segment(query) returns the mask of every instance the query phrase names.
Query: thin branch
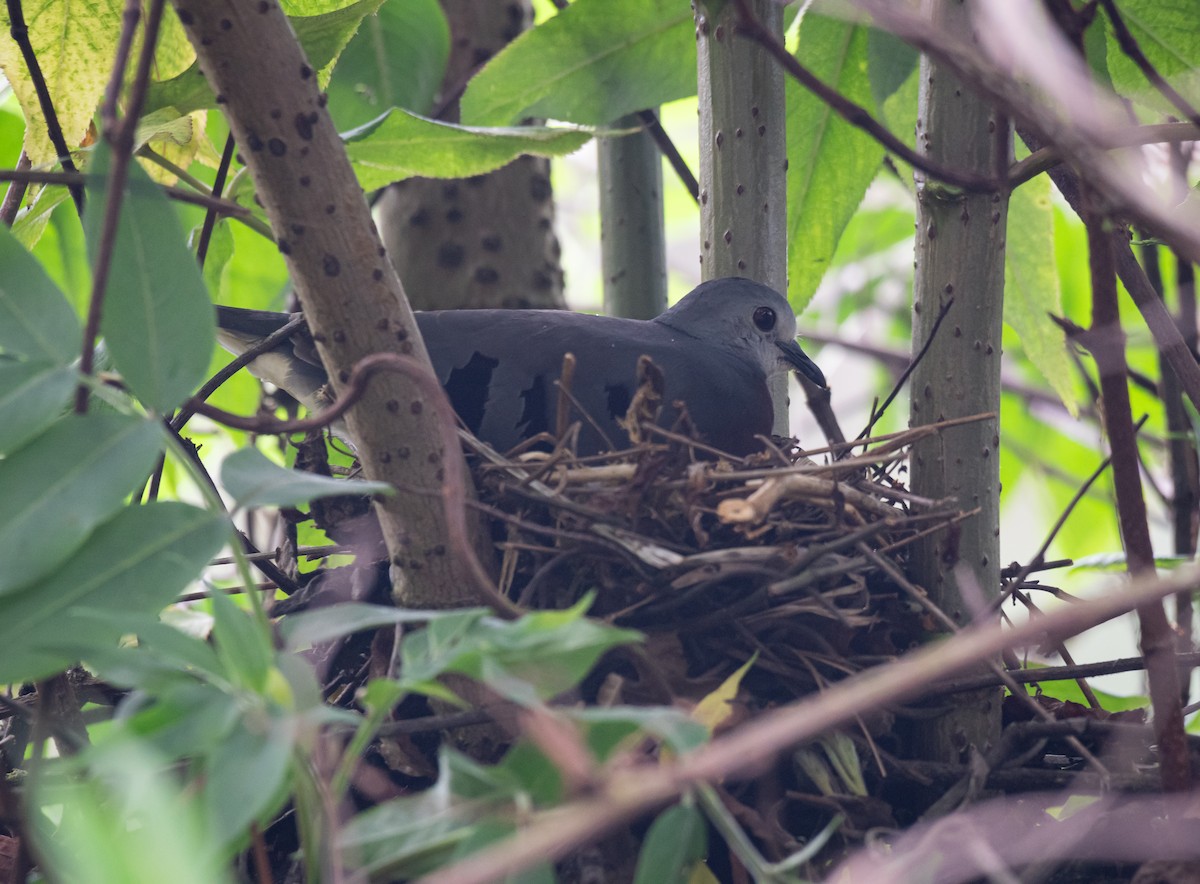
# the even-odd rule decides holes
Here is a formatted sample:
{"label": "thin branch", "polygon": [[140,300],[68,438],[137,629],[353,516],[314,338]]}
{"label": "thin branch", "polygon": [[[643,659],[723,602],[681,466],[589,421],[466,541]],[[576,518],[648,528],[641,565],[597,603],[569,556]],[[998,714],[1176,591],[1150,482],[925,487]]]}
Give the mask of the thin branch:
{"label": "thin branch", "polygon": [[695,201],[699,202],[699,183],[671,139],[662,126],[658,117],[652,110],[641,110],[637,115],[645,125],[647,134],[651,137],[682,183]]}
{"label": "thin branch", "polygon": [[[108,278],[111,267],[137,122],[143,105],[165,0],[152,0],[147,17],[141,50],[133,82],[130,87],[126,114],[120,121],[116,121],[116,105],[123,79],[125,58],[121,52],[128,53],[127,41],[131,45],[140,15],[140,0],[127,0],[118,48],[118,58],[111,75],[102,114],[105,124],[105,135],[112,147],[112,163],[107,181],[106,198],[81,353],[80,370],[84,376],[92,375],[94,368],[95,345],[99,330]],[[88,387],[81,383],[76,390],[75,411],[81,415],[88,409]]]}
{"label": "thin branch", "polygon": [[[212,196],[219,199],[224,189],[226,179],[235,151],[235,141],[231,133],[227,138],[220,161],[212,188]],[[197,259],[202,269],[205,263],[209,246],[218,215],[214,209],[210,208],[206,213],[197,247]]]}
{"label": "thin branch", "polygon": [[1161,75],[1142,51],[1137,41],[1126,25],[1113,0],[1100,0],[1100,4],[1104,9],[1112,25],[1120,48],[1139,68],[1150,83],[1165,97],[1195,126],[1200,126],[1200,113],[1178,92]]}
{"label": "thin branch", "polygon": [[[1200,128],[1190,122],[1175,122],[1133,127],[1117,131],[1107,144],[1098,146],[1113,149],[1163,143],[1176,144],[1200,139]],[[1056,145],[1048,145],[1033,152],[1010,167],[1008,173],[1008,186],[1014,188],[1049,170],[1063,161],[1063,154]]]}
{"label": "thin branch", "polygon": [[[196,403],[203,403],[221,386],[238,371],[253,362],[256,358],[290,337],[298,329],[306,323],[302,314],[296,314],[280,328],[257,342],[239,355],[216,373],[189,399],[171,421],[171,428],[178,433],[196,412]],[[319,424],[323,427],[328,424]]]}
{"label": "thin branch", "polygon": [[1149,575],[1119,587],[1097,599],[1062,608],[1009,629],[994,625],[973,627],[938,644],[910,654],[889,665],[872,668],[795,703],[776,708],[675,761],[645,762],[611,766],[611,774],[590,796],[558,807],[553,815],[524,827],[517,835],[426,877],[425,884],[481,884],[561,855],[630,819],[635,819],[678,796],[697,783],[743,779],[761,772],[774,758],[796,744],[854,720],[865,709],[883,708],[907,700],[952,673],[1010,648],[1035,644],[1047,633],[1057,638],[1076,634],[1148,602],[1191,587],[1200,579],[1200,569],[1188,566],[1160,579]]}
{"label": "thin branch", "polygon": [[[1146,669],[1146,662],[1142,656],[1093,663],[1046,667],[1034,669],[1006,670],[1007,676],[1014,681],[1023,684],[1038,684],[1047,682],[1077,680]],[[945,681],[932,687],[938,695],[950,693],[967,692],[1000,685],[1001,681],[994,676],[981,675]],[[1178,666],[1200,666],[1200,652],[1176,654],[1175,661]]]}
{"label": "thin branch", "polygon": [[[46,125],[48,136],[57,154],[59,162],[63,169],[69,172],[77,172],[43,74],[29,37],[28,27],[25,21],[21,0],[6,0],[10,24],[9,32],[19,48],[33,84]],[[69,188],[78,213],[82,216],[84,205],[83,187],[76,185]]]}
{"label": "thin branch", "polygon": [[[1093,311],[1092,326],[1079,340],[1092,354],[1098,369],[1103,401],[1102,415],[1109,439],[1121,534],[1131,577],[1154,574],[1155,566],[1137,460],[1137,444],[1132,421],[1126,377],[1125,342],[1120,323],[1112,240],[1105,228],[1108,220],[1090,208],[1094,197],[1085,191],[1084,207],[1092,282]],[[1161,599],[1137,607],[1141,631],[1141,649],[1145,657],[1157,737],[1161,752],[1163,788],[1169,792],[1189,789],[1192,779],[1181,710],[1177,670],[1174,661],[1174,641]]]}
{"label": "thin branch", "polygon": [[[274,239],[269,227],[258,220],[249,209],[229,201],[212,197],[207,191],[199,193],[176,186],[163,186],[162,190],[168,197],[177,201],[195,205],[234,218],[269,239]],[[14,170],[0,169],[0,182],[7,181],[71,186],[76,183],[85,184],[94,179],[86,173],[72,172],[50,172],[34,170]]]}
{"label": "thin branch", "polygon": [[739,15],[738,31],[767,50],[794,79],[824,102],[832,110],[852,125],[873,137],[888,150],[928,176],[969,192],[992,192],[1002,190],[1005,182],[942,166],[911,148],[870,115],[865,108],[851,101],[821,81],[799,62],[779,39],[757,19],[746,0],[733,0]]}
{"label": "thin branch", "polygon": [[[338,400],[314,416],[304,419],[282,421],[263,417],[245,418],[216,408],[193,397],[185,407],[228,426],[266,434],[283,434],[308,431],[326,426],[344,413],[363,396],[371,376],[382,371],[397,371],[404,374],[419,387],[436,412],[436,427],[446,452],[457,450],[459,444],[454,414],[438,380],[415,359],[395,353],[376,353],[362,359],[354,367]],[[480,597],[501,616],[514,617],[524,613],[496,587],[480,561],[470,541],[465,517],[467,500],[465,466],[456,469],[452,460],[447,466],[440,490],[445,510],[448,542],[454,551],[466,565]]]}
{"label": "thin branch", "polygon": [[914,357],[895,383],[892,390],[879,407],[874,409],[868,424],[858,436],[856,441],[861,441],[869,436],[875,424],[898,394],[913,372],[921,362],[935,340],[940,327],[953,305],[956,298],[950,296],[941,307],[930,332],[918,353]]}
{"label": "thin branch", "polygon": [[[16,180],[11,183],[0,206],[0,222],[7,227],[11,227],[14,221],[26,194],[28,185],[26,181]],[[16,165],[16,171],[28,171],[31,167],[31,161],[26,151],[22,150]]]}

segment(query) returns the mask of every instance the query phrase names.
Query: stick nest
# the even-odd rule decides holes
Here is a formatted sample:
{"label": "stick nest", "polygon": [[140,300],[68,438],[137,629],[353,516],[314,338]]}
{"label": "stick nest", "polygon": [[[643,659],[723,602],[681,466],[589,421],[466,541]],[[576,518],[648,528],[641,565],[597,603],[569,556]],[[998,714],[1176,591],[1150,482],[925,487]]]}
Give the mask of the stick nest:
{"label": "stick nest", "polygon": [[[482,507],[496,518],[496,540],[503,553],[501,588],[525,608],[562,608],[593,592],[592,615],[647,633],[647,652],[634,662],[641,687],[650,687],[655,699],[701,696],[756,653],[755,679],[762,701],[790,699],[901,653],[929,630],[913,600],[891,576],[902,572],[907,545],[956,521],[960,513],[906,492],[901,469],[917,431],[884,438],[867,455],[820,463],[809,457],[790,439],[746,460],[719,457],[672,433],[617,454],[581,459],[564,450],[504,458],[479,445],[473,467]],[[626,679],[622,701],[651,700],[632,696]]]}

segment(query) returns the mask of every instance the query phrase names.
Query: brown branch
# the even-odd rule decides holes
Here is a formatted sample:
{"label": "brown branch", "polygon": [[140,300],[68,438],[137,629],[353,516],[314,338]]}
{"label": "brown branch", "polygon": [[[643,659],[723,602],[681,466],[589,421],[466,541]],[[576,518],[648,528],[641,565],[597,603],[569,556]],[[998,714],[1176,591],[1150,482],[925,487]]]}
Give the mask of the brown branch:
{"label": "brown branch", "polygon": [[823,101],[832,110],[853,126],[864,131],[888,150],[928,176],[969,192],[990,192],[1002,190],[1005,182],[940,165],[911,148],[870,115],[868,111],[825,84],[798,61],[775,35],[757,19],[746,0],[733,0],[739,16],[738,32],[759,44],[799,83]]}
{"label": "brown branch", "polygon": [[[231,133],[226,140],[211,192],[212,197],[219,199],[223,192],[227,175],[234,156],[236,143]],[[217,220],[218,212],[211,206],[206,213],[197,247],[197,259],[200,266],[204,267],[211,238]]]}
{"label": "brown branch", "polygon": [[636,113],[645,125],[647,134],[653,139],[660,152],[667,160],[685,188],[695,201],[699,202],[699,183],[661,124],[658,116],[652,110],[643,110]]}
{"label": "brown branch", "polygon": [[897,380],[892,389],[882,404],[872,410],[872,414],[867,424],[857,437],[856,441],[860,441],[869,436],[875,424],[898,394],[913,372],[919,365],[928,352],[937,336],[938,331],[953,305],[955,300],[953,296],[947,299],[942,305],[929,334],[918,352],[913,358]]}
{"label": "brown branch", "polygon": [[1099,0],[1112,25],[1120,48],[1139,68],[1150,83],[1195,126],[1200,126],[1200,113],[1178,92],[1161,75],[1142,51],[1136,39],[1127,27],[1113,0]]}
{"label": "brown branch", "polygon": [[[118,59],[110,77],[102,114],[105,124],[105,136],[112,146],[112,163],[107,181],[106,198],[81,353],[80,370],[84,376],[92,375],[94,368],[95,343],[99,332],[108,278],[112,262],[129,165],[131,161],[137,123],[144,101],[164,6],[166,0],[152,0],[149,7],[138,63],[130,89],[125,116],[117,121],[116,106],[124,76],[125,59],[140,17],[140,0],[127,0],[118,47]],[[75,411],[81,414],[87,412],[89,395],[87,385],[81,383],[76,391]]]}
{"label": "brown branch", "polygon": [[[1145,657],[1138,657],[1122,658],[1095,663],[1045,667],[1033,669],[1006,670],[1007,677],[1021,684],[1038,684],[1047,682],[1077,680],[1146,669]],[[967,692],[1000,685],[1001,681],[994,676],[980,675],[945,681],[930,688],[939,695],[950,693]],[[1175,661],[1176,665],[1189,667],[1200,665],[1200,652],[1176,654]]]}
{"label": "brown branch", "polygon": [[[11,227],[19,210],[27,190],[28,185],[26,181],[14,180],[6,192],[3,201],[0,205],[0,222],[7,227]],[[20,172],[27,171],[31,168],[31,161],[26,151],[23,150],[17,160],[16,171]]]}
{"label": "brown branch", "polygon": [[[1161,143],[1177,143],[1200,140],[1200,128],[1190,122],[1174,122],[1133,127],[1117,131],[1107,143],[1098,146],[1111,149]],[[1027,156],[1010,167],[1008,173],[1008,186],[1014,188],[1049,170],[1063,161],[1063,154],[1055,145],[1049,145],[1032,152]]]}
{"label": "brown branch", "polygon": [[1076,634],[1151,601],[1193,586],[1200,577],[1200,569],[1188,566],[1163,578],[1141,577],[1096,599],[1059,609],[1010,629],[992,625],[973,627],[934,646],[925,647],[892,663],[865,671],[795,703],[776,708],[676,761],[646,762],[612,766],[610,775],[590,797],[560,806],[552,815],[526,826],[513,837],[423,879],[428,884],[480,884],[561,855],[628,820],[639,817],[700,783],[743,779],[762,771],[774,758],[796,744],[854,720],[863,710],[890,707],[926,690],[930,684],[1004,650],[1038,643],[1047,634],[1060,638]]}
{"label": "brown branch", "polygon": [[[265,229],[255,224],[251,210],[229,201],[215,198],[205,193],[199,193],[176,186],[163,186],[162,190],[170,198],[217,212],[245,222],[258,232],[263,233]],[[0,169],[0,182],[5,181],[71,186],[76,183],[84,184],[94,180],[93,176],[77,172],[51,172],[35,170],[26,170],[19,168],[12,170]],[[269,229],[264,232],[269,236]]]}
{"label": "brown branch", "polygon": [[299,328],[306,323],[302,314],[296,314],[285,324],[244,351],[210,378],[189,400],[171,420],[171,428],[178,432],[196,412],[195,404],[204,402],[221,386],[238,371],[251,363],[260,355],[272,349],[281,342],[289,338]]}
{"label": "brown branch", "polygon": [[[9,33],[20,49],[46,124],[48,136],[57,154],[60,165],[69,172],[77,172],[63,132],[39,62],[29,37],[28,27],[25,21],[21,0],[6,0],[10,24]],[[78,213],[82,216],[84,205],[83,187],[74,184],[70,191]]]}
{"label": "brown branch", "polygon": [[[1106,219],[1099,213],[1091,210],[1092,198],[1086,191],[1084,201],[1093,297],[1092,327],[1079,340],[1091,353],[1097,365],[1103,406],[1102,414],[1111,449],[1112,470],[1122,539],[1129,573],[1135,577],[1155,574],[1155,563],[1140,480],[1136,441],[1126,378],[1125,339],[1120,322],[1111,235],[1105,231]],[[1178,672],[1174,662],[1174,639],[1160,599],[1137,607],[1141,633],[1141,648],[1146,664],[1157,738],[1161,753],[1163,786],[1166,791],[1180,791],[1190,788],[1192,776],[1180,704]]]}
{"label": "brown branch", "polygon": [[[349,410],[366,392],[370,377],[382,371],[398,371],[418,386],[435,411],[435,425],[447,455],[459,449],[455,416],[440,384],[427,368],[413,358],[393,353],[376,353],[362,359],[354,367],[337,400],[327,408],[309,418],[283,421],[261,416],[248,418],[230,413],[193,398],[186,407],[223,424],[248,431],[274,435],[306,432],[326,426]],[[513,618],[524,613],[496,587],[477,556],[471,543],[466,521],[467,479],[464,461],[447,457],[447,468],[439,488],[444,506],[448,541],[456,554],[466,566],[480,598],[502,616]]]}

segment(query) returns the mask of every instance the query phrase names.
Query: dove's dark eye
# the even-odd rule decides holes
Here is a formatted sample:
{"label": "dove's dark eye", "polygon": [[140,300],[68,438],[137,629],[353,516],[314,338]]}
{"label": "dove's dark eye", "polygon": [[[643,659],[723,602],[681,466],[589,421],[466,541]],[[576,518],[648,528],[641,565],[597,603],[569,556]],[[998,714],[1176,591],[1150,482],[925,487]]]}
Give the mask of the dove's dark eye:
{"label": "dove's dark eye", "polygon": [[777,319],[776,313],[772,308],[763,306],[757,308],[753,315],[753,319],[754,323],[758,329],[764,332],[769,332],[775,327]]}

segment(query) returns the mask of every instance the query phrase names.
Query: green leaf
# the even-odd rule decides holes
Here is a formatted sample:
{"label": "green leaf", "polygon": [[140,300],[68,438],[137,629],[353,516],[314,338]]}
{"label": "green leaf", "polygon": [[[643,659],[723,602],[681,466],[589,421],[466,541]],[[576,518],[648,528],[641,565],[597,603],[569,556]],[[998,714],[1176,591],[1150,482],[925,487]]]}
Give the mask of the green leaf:
{"label": "green leaf", "polygon": [[527,127],[490,129],[457,125],[426,119],[399,109],[392,109],[374,121],[344,135],[347,153],[364,190],[374,190],[408,177],[459,178],[482,174],[504,166],[523,154],[542,156],[562,156],[577,150],[592,137],[590,132],[572,128]]}
{"label": "green leaf", "polygon": [[1073,369],[1063,331],[1050,319],[1049,314],[1062,315],[1062,298],[1054,262],[1054,227],[1050,180],[1044,175],[1027,182],[1010,195],[1006,234],[1004,319],[1018,335],[1027,356],[1055,390],[1073,417],[1078,415],[1072,382]]}
{"label": "green leaf", "polygon": [[[207,289],[217,300],[221,300],[222,290],[222,282],[226,275],[225,272],[234,256],[234,240],[230,221],[226,218],[221,218],[213,227],[202,271],[203,278]],[[193,233],[192,244],[194,249],[201,231],[198,227]]]}
{"label": "green leaf", "polygon": [[[449,861],[456,862],[514,835],[516,830],[512,820],[492,817],[481,821],[473,827],[470,833],[455,849]],[[549,861],[541,861],[518,873],[508,875],[501,879],[497,879],[498,884],[557,884],[559,879],[555,876],[553,866]]]}
{"label": "green leaf", "polygon": [[639,858],[634,879],[635,884],[682,884],[686,882],[693,866],[704,858],[707,852],[707,836],[704,818],[697,808],[690,804],[679,804],[664,811],[657,817],[646,835]]}
{"label": "green leaf", "polygon": [[366,123],[391,107],[401,107],[416,113],[429,114],[434,98],[441,86],[449,51],[449,27],[438,0],[408,0],[402,3],[384,3],[375,16],[368,17],[341,55],[329,86],[329,109],[339,131]]}
{"label": "green leaf", "polygon": [[60,416],[71,397],[77,378],[75,371],[70,368],[43,362],[0,362],[0,458],[10,454],[43,431]]}
{"label": "green leaf", "polygon": [[450,857],[455,847],[470,836],[474,828],[473,820],[479,810],[461,801],[447,801],[441,789],[430,789],[416,796],[397,799],[378,805],[353,818],[339,829],[339,845],[356,867],[380,880],[415,877],[438,867]]}
{"label": "green leaf", "polygon": [[906,43],[888,32],[872,28],[868,32],[867,57],[869,61],[868,71],[872,98],[875,105],[880,106],[902,86],[918,67],[919,53]]}
{"label": "green leaf", "polygon": [[[840,237],[880,166],[884,151],[873,138],[841,119],[825,103],[789,79],[786,88],[788,131],[788,184],[789,302],[799,312],[811,298],[829,266]],[[839,19],[809,13],[802,19],[797,57],[820,79],[851,100],[869,108],[874,106],[867,66],[868,29]]]}
{"label": "green leaf", "polygon": [[[182,225],[170,203],[137,163],[130,163],[128,188],[122,207],[107,286],[101,327],[109,352],[128,385],[144,404],[165,414],[186,398],[205,376],[215,345],[215,315],[195,259],[186,247]],[[92,186],[85,214],[85,226],[89,258],[96,265],[107,196],[103,187]],[[94,181],[105,181],[111,161],[111,152],[101,144],[93,155]]]}
{"label": "green leaf", "polygon": [[243,448],[226,457],[221,466],[221,483],[243,508],[270,506],[292,506],[325,497],[352,495],[388,495],[394,493],[394,489],[386,483],[337,479],[290,470],[275,464],[255,448]]}
{"label": "green leaf", "polygon": [[[328,82],[339,55],[357,31],[362,18],[376,11],[384,0],[363,0],[336,8],[336,4],[292,1],[282,4],[308,61],[318,72],[318,82],[322,89]],[[150,83],[143,112],[147,114],[169,106],[174,107],[181,116],[200,109],[216,107],[215,95],[202,75],[198,63],[193,62],[185,71],[167,80]]]}
{"label": "green leaf", "polygon": [[212,600],[214,621],[213,638],[217,654],[228,677],[236,683],[253,691],[262,692],[266,687],[274,656],[270,638],[249,613],[237,607],[225,593],[213,593]]}
{"label": "green leaf", "polygon": [[[82,142],[108,80],[121,26],[124,3],[119,0],[95,0],[86,4],[66,0],[45,0],[35,4],[26,3],[24,13],[32,46],[48,88],[68,149],[77,148]],[[9,34],[10,21],[6,6],[0,17],[5,36],[0,42],[0,66],[18,98],[26,121],[24,146],[35,169],[54,161],[57,154],[49,140],[44,116],[19,48]]]}
{"label": "green leaf", "polygon": [[457,672],[484,682],[499,692],[519,702],[550,698],[577,684],[607,649],[637,640],[641,634],[592,622],[583,616],[592,599],[587,597],[568,610],[532,612],[515,621],[504,621],[471,613],[432,621],[426,629],[408,636],[401,646],[402,668],[405,683],[429,681],[446,672]]}
{"label": "green leaf", "polygon": [[5,550],[5,566],[0,571],[0,596],[47,575],[78,549],[93,530],[120,509],[125,498],[148,472],[161,448],[159,429],[148,421],[110,413],[64,416],[37,439],[0,462],[0,549]]}
{"label": "green leaf", "polygon": [[558,14],[521,35],[501,51],[470,82],[461,102],[461,117],[464,124],[504,126],[529,117],[544,117],[588,125],[605,125],[629,113],[696,94],[695,24],[690,6],[677,0],[576,0]]}
{"label": "green leaf", "polygon": [[[1194,0],[1122,0],[1118,5],[1121,16],[1144,54],[1163,77],[1195,107],[1200,101],[1200,31],[1196,26],[1197,9]],[[1180,112],[1150,84],[1137,66],[1120,48],[1111,25],[1105,16],[1105,28],[1108,36],[1107,57],[1108,67],[1114,87],[1124,95],[1135,98],[1153,108],[1176,115]]]}
{"label": "green leaf", "polygon": [[81,331],[75,314],[67,300],[36,259],[28,253],[7,228],[0,225],[0,294],[0,352],[8,355],[49,361],[59,365],[67,364],[78,355],[81,341]]}
{"label": "green leaf", "polygon": [[[30,812],[40,860],[47,864],[40,870],[49,880],[86,881],[96,884],[139,884],[170,881],[174,884],[221,884],[234,880],[211,844],[189,790],[179,785],[166,760],[139,741],[128,740],[89,749],[86,755],[88,770],[80,771],[74,763],[60,775],[41,776],[31,783]],[[49,814],[61,823],[52,828],[44,822]]]}
{"label": "green leaf", "polygon": [[160,610],[200,573],[201,568],[225,541],[227,529],[224,519],[181,503],[165,502],[127,508],[100,527],[61,568],[36,585],[0,598],[0,682],[13,683],[38,679],[61,669],[87,655],[88,649],[115,643],[124,630],[118,623],[104,624],[86,614],[95,611],[148,613]]}
{"label": "green leaf", "polygon": [[[278,627],[290,650],[301,649],[360,631],[398,624],[421,623],[451,615],[446,611],[416,611],[363,603],[347,602],[291,615],[283,619]],[[483,609],[476,609],[473,614],[482,615],[487,612]]]}
{"label": "green leaf", "polygon": [[248,715],[208,756],[204,765],[204,801],[210,833],[223,844],[244,838],[249,824],[256,821],[265,823],[268,814],[281,806],[285,797],[295,737],[292,720],[284,717],[273,717],[264,722],[258,722]]}
{"label": "green leaf", "polygon": [[708,729],[680,710],[670,707],[651,707],[616,706],[564,710],[564,714],[583,725],[588,743],[597,758],[603,762],[633,734],[639,732],[648,734],[663,742],[676,752],[681,754],[703,746],[711,738]]}

